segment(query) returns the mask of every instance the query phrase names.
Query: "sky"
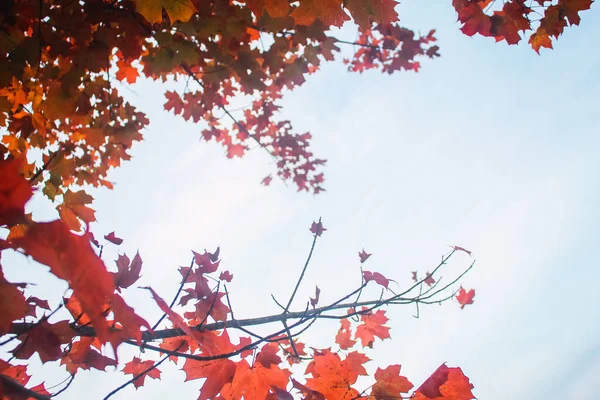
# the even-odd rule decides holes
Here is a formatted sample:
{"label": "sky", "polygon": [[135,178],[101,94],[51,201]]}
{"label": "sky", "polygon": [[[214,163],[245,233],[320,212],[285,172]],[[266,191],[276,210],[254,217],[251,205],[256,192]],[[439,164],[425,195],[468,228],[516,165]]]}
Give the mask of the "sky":
{"label": "sky", "polygon": [[[109,175],[116,189],[93,191],[98,221],[93,230],[99,233],[114,231],[126,241],[105,254],[109,264],[123,251],[132,257],[138,249],[145,263],[140,286],[152,286],[162,297],[171,299],[179,282],[178,266],[189,264],[191,252],[221,247],[222,267],[232,272],[235,280],[228,286],[236,317],[255,317],[279,312],[270,295],[286,300],[292,290],[311,245],[310,224],[321,216],[327,230],[319,241],[294,305],[299,310],[319,285],[322,305],[354,289],[361,279],[357,252],[364,249],[373,254],[364,267],[396,280],[402,288],[410,283],[410,270],[431,271],[451,244],[472,250],[477,266],[461,281],[466,288],[476,288],[475,303],[461,310],[456,302],[420,308],[420,318],[414,318],[415,306],[397,306],[387,309],[392,340],[378,341],[369,355],[368,371],[391,364],[402,364],[402,372],[417,386],[443,362],[461,367],[474,385],[478,399],[501,400],[509,398],[586,400],[598,398],[600,365],[599,271],[596,252],[600,244],[600,188],[599,55],[595,38],[600,37],[600,15],[595,7],[583,13],[581,26],[568,28],[551,52],[543,49],[540,57],[525,43],[513,47],[482,37],[469,38],[461,33],[450,1],[410,2],[398,6],[403,25],[424,32],[436,27],[442,58],[423,61],[420,73],[404,72],[389,76],[373,71],[360,75],[348,73],[341,62],[326,64],[299,89],[284,97],[282,117],[291,120],[297,132],[311,131],[316,156],[327,159],[325,192],[313,197],[275,180],[268,188],[260,185],[262,178],[275,170],[267,154],[256,149],[241,160],[227,160],[220,145],[199,141],[201,128],[162,111],[164,87],[151,81],[117,89],[152,120],[143,142],[133,147],[133,160]],[[196,398],[201,381],[184,382],[185,374],[172,364],[164,364],[162,381],[149,380],[137,391],[131,386],[121,391],[114,399]],[[61,399],[101,398],[129,378],[120,373],[81,372]],[[308,345],[320,348],[332,345],[338,323],[318,322],[301,338]],[[13,281],[46,270],[14,254],[2,259],[6,274]],[[154,322],[161,314],[145,290],[133,288],[124,295],[140,314]],[[68,376],[62,367],[37,365],[33,360],[31,366],[50,386]],[[52,206],[39,196],[27,206],[40,218],[53,218]],[[469,266],[469,257],[458,253],[449,266],[449,275]],[[34,289],[56,295],[59,282]],[[354,39],[349,27],[339,32],[340,39]],[[139,353],[123,350],[122,357]]]}

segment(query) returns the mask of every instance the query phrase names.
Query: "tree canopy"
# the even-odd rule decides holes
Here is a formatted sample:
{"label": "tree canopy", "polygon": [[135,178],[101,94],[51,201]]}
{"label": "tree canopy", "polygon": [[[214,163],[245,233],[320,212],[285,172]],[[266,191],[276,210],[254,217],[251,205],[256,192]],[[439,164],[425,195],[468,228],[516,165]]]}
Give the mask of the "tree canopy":
{"label": "tree canopy", "polygon": [[[220,267],[220,250],[194,254],[189,266],[180,268],[181,284],[170,304],[151,288],[147,289],[165,315],[152,326],[126,303],[120,294],[138,282],[143,263],[141,256],[120,255],[114,267],[108,269],[101,257],[104,246],[118,246],[124,241],[113,232],[95,238],[89,225],[96,221],[89,186],[112,188],[109,172],[131,158],[129,151],[151,120],[124,100],[113,84],[114,80],[134,84],[140,77],[161,81],[187,79],[186,92],[166,91],[163,109],[194,122],[202,122],[201,139],[221,143],[228,158],[242,157],[255,145],[268,153],[277,169],[261,182],[268,186],[274,178],[293,182],[298,191],[323,192],[325,159],[312,154],[310,133],[297,133],[289,120],[280,119],[280,102],[285,93],[300,86],[325,63],[339,58],[340,46],[351,45],[357,50],[344,61],[351,73],[377,69],[388,74],[404,71],[418,72],[424,60],[440,57],[434,29],[422,35],[400,25],[396,0],[247,0],[7,0],[0,7],[0,127],[3,131],[0,146],[0,251],[17,251],[49,267],[50,272],[70,286],[59,305],[28,295],[25,283],[8,282],[0,269],[0,345],[11,347],[12,359],[0,362],[0,396],[9,399],[48,398],[52,395],[42,384],[29,389],[27,367],[14,362],[36,356],[43,362],[60,362],[73,379],[79,370],[117,365],[116,350],[121,345],[137,346],[163,354],[159,360],[132,358],[121,370],[133,377],[123,385],[142,386],[146,377],[160,379],[160,364],[184,358],[185,380],[204,379],[198,398],[255,399],[292,399],[292,392],[306,399],[398,398],[467,400],[473,398],[473,387],[460,368],[442,365],[417,388],[401,374],[400,364],[378,368],[365,390],[358,390],[359,377],[366,375],[364,349],[389,336],[384,305],[440,303],[455,298],[462,308],[474,302],[475,290],[455,286],[474,265],[470,251],[455,245],[430,272],[413,272],[413,284],[396,294],[389,285],[391,279],[375,271],[363,270],[361,286],[336,302],[320,305],[318,287],[304,310],[290,310],[295,290],[279,314],[252,319],[235,319],[226,285],[234,275]],[[591,8],[592,0],[524,1],[452,0],[465,35],[483,35],[515,45],[525,36],[535,52],[551,47],[567,26],[580,24],[579,12]],[[296,337],[322,318],[339,318],[340,327],[330,349],[313,349]],[[25,205],[38,190],[56,205],[60,219],[40,223],[25,211]],[[439,285],[438,273],[457,252],[470,262],[449,284]],[[318,238],[327,230],[319,219],[309,227],[314,240],[295,289],[300,285]],[[333,36],[330,28],[354,23],[359,35],[353,42]],[[234,118],[229,107],[233,99],[248,96],[252,102],[241,118]],[[282,326],[264,337],[249,330],[252,326],[275,322]],[[380,285],[380,298],[360,300],[365,285]],[[370,255],[364,249],[357,255],[362,269]],[[305,373],[292,375],[291,366],[306,364]],[[231,124],[225,124],[220,114],[227,116]]]}

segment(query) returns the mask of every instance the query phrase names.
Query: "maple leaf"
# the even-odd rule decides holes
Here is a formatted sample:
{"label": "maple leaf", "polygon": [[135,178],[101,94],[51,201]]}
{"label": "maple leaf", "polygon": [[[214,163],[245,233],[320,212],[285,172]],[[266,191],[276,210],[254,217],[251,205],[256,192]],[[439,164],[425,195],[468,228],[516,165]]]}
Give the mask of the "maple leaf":
{"label": "maple leaf", "polygon": [[62,321],[52,324],[45,321],[37,324],[25,334],[20,337],[21,344],[12,351],[15,358],[24,359],[29,359],[34,353],[38,353],[40,360],[44,363],[60,359],[63,353],[61,345],[69,343],[76,333],[69,325],[69,321]]}
{"label": "maple leaf", "polygon": [[290,7],[288,0],[247,0],[246,3],[248,7],[257,17],[261,17],[265,11],[271,16],[276,18],[281,17],[287,16],[289,11]]}
{"label": "maple leaf", "polygon": [[126,374],[130,374],[136,377],[133,383],[136,389],[144,385],[145,378],[149,377],[153,379],[160,379],[161,371],[154,366],[154,361],[150,360],[142,361],[139,357],[134,357],[130,362],[126,364],[122,370],[122,372]]}
{"label": "maple leaf", "polygon": [[425,279],[422,281],[429,286],[432,286],[435,282],[435,280],[429,272],[427,272],[426,275]]}
{"label": "maple leaf", "polygon": [[[198,400],[205,400],[214,398],[220,393],[224,385],[232,382],[234,376],[237,368],[237,364],[228,358],[223,358],[207,361],[201,361],[190,359],[186,359],[183,369],[186,375],[185,381],[197,379],[206,378],[202,386]],[[227,331],[223,331],[220,337],[213,332],[207,332],[205,336],[200,338],[203,344],[202,350],[207,355],[226,354],[235,350],[235,346],[230,341]]]}
{"label": "maple leaf", "polygon": [[342,350],[346,350],[354,346],[356,341],[351,339],[350,321],[346,318],[340,320],[341,325],[336,336],[335,341],[340,347]]}
{"label": "maple leaf", "polygon": [[581,19],[578,13],[582,11],[590,9],[593,2],[593,0],[560,0],[559,4],[562,8],[564,15],[571,25],[579,25]]}
{"label": "maple leaf", "polygon": [[122,59],[119,59],[117,62],[118,71],[116,73],[116,78],[121,81],[125,80],[131,84],[135,83],[139,75],[139,71],[136,67]]}
{"label": "maple leaf", "polygon": [[274,365],[267,369],[258,362],[251,367],[245,359],[244,359],[237,363],[234,376],[231,382],[225,384],[221,391],[222,396],[226,398],[238,400],[242,399],[247,400],[261,400],[265,399],[273,386],[278,388],[285,389],[287,385],[289,377],[291,373]]}
{"label": "maple leaf", "polygon": [[484,36],[490,36],[491,24],[491,20],[489,16],[484,13],[480,5],[476,4],[468,4],[470,5],[457,10],[459,21],[463,23],[461,31],[468,36],[472,36],[478,33]]}
{"label": "maple leaf", "polygon": [[201,274],[214,272],[218,269],[220,261],[217,261],[218,257],[219,249],[217,249],[216,253],[215,251],[216,256],[210,253],[206,252],[206,251],[202,254],[192,251],[194,255],[194,260],[198,267],[197,271]]}
{"label": "maple leaf", "polygon": [[255,363],[259,363],[266,368],[270,368],[272,365],[276,366],[282,362],[282,359],[278,355],[279,347],[278,343],[273,342],[265,344],[260,351],[257,355],[255,359]]}
{"label": "maple leaf", "polygon": [[261,184],[265,186],[269,186],[272,180],[272,176],[270,175],[266,176],[261,182]]}
{"label": "maple leaf", "polygon": [[208,297],[201,298],[196,304],[196,310],[193,312],[187,312],[183,315],[193,324],[198,324],[206,320],[208,316],[212,317],[215,321],[225,321],[230,310],[223,302],[222,299],[226,294],[223,292],[215,292]]}
{"label": "maple leaf", "polygon": [[8,333],[13,321],[24,318],[28,311],[28,306],[22,293],[15,284],[8,282],[4,277],[1,266],[0,267],[0,311],[0,336]]}
{"label": "maple leaf", "polygon": [[391,365],[384,369],[378,368],[374,375],[376,382],[372,387],[371,395],[377,400],[390,400],[400,398],[402,397],[402,393],[408,393],[413,386],[406,377],[400,375],[401,365]]}
{"label": "maple leaf", "polygon": [[119,255],[117,260],[115,262],[117,266],[118,272],[112,274],[115,285],[121,288],[127,288],[134,284],[140,278],[140,274],[143,262],[138,251],[131,262],[126,255]]}
{"label": "maple leaf", "polygon": [[314,309],[318,303],[321,290],[320,290],[318,286],[316,286],[315,295],[315,297],[314,298],[310,298],[310,303],[313,308]]}
{"label": "maple leaf", "polygon": [[184,320],[179,314],[175,313],[159,295],[150,287],[146,287],[151,293],[154,299],[159,307],[169,318],[174,325],[176,327],[180,329],[188,335],[198,341],[201,341],[201,337],[199,332],[191,328]]}
{"label": "maple leaf", "polygon": [[61,365],[64,365],[68,372],[75,375],[79,369],[88,370],[92,368],[104,371],[107,366],[117,366],[117,361],[105,356],[92,348],[91,346],[95,339],[87,337],[73,343],[70,350],[61,360]]}
{"label": "maple leaf", "polygon": [[460,368],[456,367],[447,367],[445,363],[438,367],[434,372],[415,392],[411,398],[415,400],[441,400],[445,399],[460,400],[469,400],[474,399],[472,392],[473,386],[469,381]]}
{"label": "maple leaf", "polygon": [[412,276],[411,279],[415,282],[419,281],[418,280],[417,275],[417,271],[413,271],[411,272]]}
{"label": "maple leaf", "polygon": [[363,249],[362,251],[358,253],[360,261],[361,264],[365,262],[372,254],[370,253],[365,253],[367,252]]}
{"label": "maple leaf", "polygon": [[311,389],[300,383],[294,379],[292,377],[293,388],[297,389],[305,396],[303,400],[326,400],[324,395],[321,393],[317,391]]}
{"label": "maple leaf", "polygon": [[[165,350],[165,352],[160,354],[168,353],[176,351],[183,353],[187,352],[190,348],[190,343],[188,338],[183,337],[176,337],[172,338],[164,338],[159,347]],[[178,359],[178,356],[174,354],[169,355],[169,360],[170,360],[176,363]]]}
{"label": "maple leaf", "polygon": [[[389,320],[385,315],[385,310],[379,310],[374,313],[366,314],[361,315],[361,322],[356,329],[355,338],[360,339],[363,347],[372,347],[375,337],[382,339],[390,338],[389,327],[383,325]],[[367,308],[363,306],[363,311],[367,310]]]}
{"label": "maple leaf", "polygon": [[461,309],[464,309],[465,306],[469,304],[473,304],[473,299],[475,295],[475,290],[473,289],[468,290],[470,291],[465,291],[465,289],[461,287],[460,288],[459,292],[456,298],[461,306]]}
{"label": "maple leaf", "polygon": [[328,229],[324,228],[321,221],[317,222],[313,222],[310,228],[310,231],[317,236],[321,236],[323,232],[327,230]]}
{"label": "maple leaf", "polygon": [[[26,302],[28,306],[28,310],[27,314],[31,316],[36,316],[36,312],[37,308],[43,309],[50,310],[50,307],[47,300],[42,300],[36,297],[31,296],[26,299]],[[2,279],[1,272],[0,270],[0,272],[0,283]],[[1,310],[2,306],[0,306]],[[1,282],[0,285],[1,287]],[[1,333],[1,328],[0,331]]]}
{"label": "maple leaf", "polygon": [[346,20],[350,20],[350,17],[342,10],[342,0],[302,0],[299,5],[291,14],[296,24],[301,25],[312,25],[317,18],[322,21],[325,25],[342,26]]}
{"label": "maple leaf", "polygon": [[456,251],[461,251],[469,255],[470,256],[472,256],[472,252],[462,247],[458,246],[450,246]]}
{"label": "maple leaf", "polygon": [[363,271],[363,278],[365,282],[368,282],[372,280],[376,282],[378,284],[388,289],[388,287],[390,280],[386,278],[381,274],[377,272]]}
{"label": "maple leaf", "polygon": [[305,386],[320,393],[327,399],[331,399],[348,400],[359,397],[359,392],[351,386],[356,382],[358,376],[357,372],[351,369],[360,366],[350,362],[342,361],[339,355],[328,351],[323,354],[317,354],[307,366],[306,373],[311,373],[313,377],[307,378]]}
{"label": "maple leaf", "polygon": [[189,0],[136,0],[136,11],[142,15],[147,20],[152,23],[157,23],[162,21],[162,9],[165,9],[172,23],[176,21],[187,22],[196,11],[197,11],[193,3]]}
{"label": "maple leaf", "polygon": [[543,47],[551,49],[553,48],[552,41],[550,37],[546,31],[542,28],[538,28],[538,30],[531,35],[529,39],[529,43],[535,51],[539,54],[539,50]]}
{"label": "maple leaf", "polygon": [[24,209],[25,203],[29,200],[32,195],[32,190],[28,181],[18,172],[23,168],[24,160],[12,159],[14,160],[0,160],[0,225],[6,224],[9,225],[17,221],[24,216]]}
{"label": "maple leaf", "polygon": [[174,114],[178,115],[182,113],[185,105],[179,94],[173,91],[168,91],[164,93],[167,101],[164,105],[164,109],[167,111],[173,110]]}
{"label": "maple leaf", "polygon": [[123,239],[116,237],[114,232],[111,232],[103,237],[110,242],[116,245],[119,245],[123,243]]}
{"label": "maple leaf", "polygon": [[345,0],[344,5],[350,12],[354,20],[361,28],[366,29],[371,28],[372,22],[376,22],[380,24],[388,24],[398,20],[398,15],[395,10],[395,7],[398,3],[394,0],[373,0],[369,1],[359,0]]}
{"label": "maple leaf", "polygon": [[68,190],[64,195],[63,204],[57,206],[57,209],[61,218],[71,230],[78,231],[82,228],[79,219],[88,224],[96,220],[95,215],[95,211],[86,206],[94,201],[93,197],[82,190],[75,192]]}
{"label": "maple leaf", "polygon": [[[46,223],[36,223],[28,228],[25,236],[13,240],[14,244],[20,246],[25,252],[37,261],[50,267],[50,271],[59,278],[66,280],[81,304],[83,311],[89,316],[91,323],[96,330],[99,339],[106,343],[111,337],[105,315],[105,304],[122,299],[114,293],[113,279],[106,269],[102,261],[95,253],[91,247],[88,235],[79,236],[72,234],[62,221],[58,220]],[[137,316],[132,309],[123,308],[120,317],[122,326],[136,332],[134,337],[141,338],[141,333],[139,323],[149,328],[148,324]]]}
{"label": "maple leaf", "polygon": [[219,277],[220,280],[225,280],[223,281],[231,282],[233,278],[233,275],[227,270],[222,272],[221,273]]}

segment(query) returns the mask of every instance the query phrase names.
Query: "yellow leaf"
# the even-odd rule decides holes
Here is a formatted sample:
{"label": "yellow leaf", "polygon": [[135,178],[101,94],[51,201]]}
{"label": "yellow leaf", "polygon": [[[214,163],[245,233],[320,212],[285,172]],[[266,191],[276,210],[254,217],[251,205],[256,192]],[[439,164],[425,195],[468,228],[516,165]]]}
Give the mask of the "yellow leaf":
{"label": "yellow leaf", "polygon": [[162,9],[164,7],[172,23],[178,20],[186,23],[197,10],[190,0],[136,0],[136,11],[146,18],[149,22],[153,23],[162,22]]}

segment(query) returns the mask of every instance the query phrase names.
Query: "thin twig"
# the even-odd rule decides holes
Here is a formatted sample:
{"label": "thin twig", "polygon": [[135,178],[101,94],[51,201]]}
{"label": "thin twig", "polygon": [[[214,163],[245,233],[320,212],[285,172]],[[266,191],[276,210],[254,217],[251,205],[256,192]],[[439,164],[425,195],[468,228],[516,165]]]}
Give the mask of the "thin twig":
{"label": "thin twig", "polygon": [[[178,298],[192,270],[195,257],[192,257],[192,261],[190,262],[190,266],[177,291],[172,301],[168,307],[172,309]],[[154,331],[164,319],[165,318],[167,314],[165,312],[158,321],[153,325],[152,330]]]}
{"label": "thin twig", "polygon": [[[305,273],[309,264],[314,250],[318,235],[315,231],[311,247],[307,258],[305,264],[303,268],[300,276],[296,283],[296,285],[284,310],[283,313],[287,313],[291,305],[299,287],[303,279]],[[320,217],[318,223],[321,224],[321,219]]]}

